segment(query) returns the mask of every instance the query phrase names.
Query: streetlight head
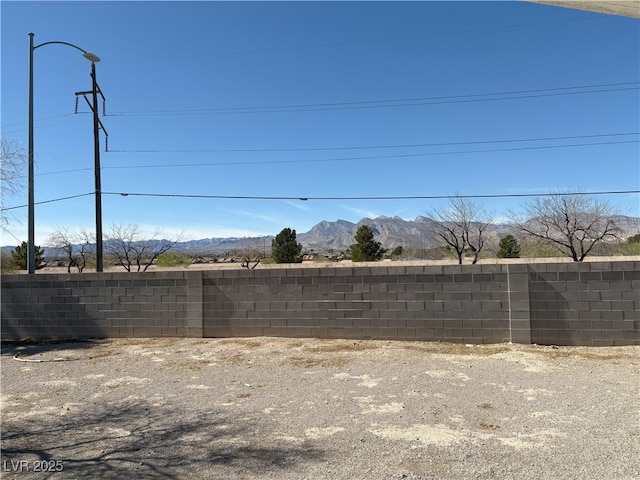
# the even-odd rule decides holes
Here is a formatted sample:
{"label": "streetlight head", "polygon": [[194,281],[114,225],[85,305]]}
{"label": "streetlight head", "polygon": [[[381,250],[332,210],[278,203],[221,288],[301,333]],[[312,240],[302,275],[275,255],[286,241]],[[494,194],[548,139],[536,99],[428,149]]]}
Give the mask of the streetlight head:
{"label": "streetlight head", "polygon": [[100,61],[100,58],[96,55],[90,52],[86,52],[86,51],[81,55],[87,59],[92,62],[96,63]]}

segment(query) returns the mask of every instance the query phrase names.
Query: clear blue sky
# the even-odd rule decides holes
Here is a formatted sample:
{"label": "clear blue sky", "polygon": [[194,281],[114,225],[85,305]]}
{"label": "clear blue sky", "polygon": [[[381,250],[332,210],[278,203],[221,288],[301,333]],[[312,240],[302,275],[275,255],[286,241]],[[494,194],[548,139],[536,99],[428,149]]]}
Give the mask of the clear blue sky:
{"label": "clear blue sky", "polygon": [[[411,219],[447,204],[443,199],[356,200],[351,197],[517,194],[566,190],[603,191],[640,189],[639,141],[640,22],[635,19],[522,2],[21,2],[1,1],[1,119],[3,136],[27,146],[28,32],[35,32],[35,43],[67,41],[102,57],[96,66],[98,82],[107,99],[107,116],[100,117],[109,135],[109,153],[101,134],[104,230],[113,223],[134,222],[150,233],[157,227],[165,237],[183,230],[188,238],[274,235],[287,226],[303,233],[321,220],[357,220],[382,215]],[[90,89],[90,63],[71,47],[50,44],[34,51],[36,203],[94,191],[92,119],[83,99],[75,116],[75,91]],[[95,229],[93,195],[36,206],[36,243],[42,244],[55,227]],[[134,194],[210,195],[236,197],[302,197],[310,200],[210,199],[138,196]],[[500,219],[508,208],[517,210],[524,199],[479,200]],[[627,215],[640,216],[638,194],[609,197]],[[17,219],[8,226],[14,236],[26,241],[27,208],[12,210]],[[18,197],[5,199],[5,206],[27,204],[27,190]],[[2,245],[15,244],[15,239],[3,234]],[[348,197],[334,200],[316,200],[312,197]]]}

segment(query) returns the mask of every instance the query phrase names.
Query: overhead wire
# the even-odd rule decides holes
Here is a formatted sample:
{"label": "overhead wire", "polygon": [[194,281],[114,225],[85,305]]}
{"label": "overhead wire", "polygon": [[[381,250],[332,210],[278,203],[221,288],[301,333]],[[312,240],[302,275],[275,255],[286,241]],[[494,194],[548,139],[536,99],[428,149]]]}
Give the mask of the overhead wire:
{"label": "overhead wire", "polygon": [[269,160],[257,161],[253,160],[249,161],[234,161],[199,163],[160,164],[148,165],[136,165],[106,166],[102,169],[146,169],[169,168],[199,167],[208,166],[233,166],[256,165],[310,163],[339,162],[365,160],[374,160],[396,158],[409,158],[461,154],[506,152],[511,151],[520,151],[546,149],[581,147],[588,146],[639,143],[639,140],[630,140],[628,141],[598,142],[564,145],[533,146],[496,149],[474,150],[467,150],[447,152],[434,152],[407,154],[385,155],[378,155],[315,159]]}
{"label": "overhead wire", "polygon": [[[78,194],[46,200],[37,202],[34,202],[34,205],[39,205],[57,202],[87,196],[94,195],[96,192],[90,192],[88,193]],[[28,207],[28,203],[23,205],[13,206],[0,209],[0,211],[8,211]]]}
{"label": "overhead wire", "polygon": [[[185,163],[130,165],[103,165],[101,170],[143,169],[186,168],[225,166],[267,165],[282,164],[303,164],[333,162],[345,162],[349,161],[409,158],[450,155],[488,153],[564,148],[640,143],[640,140],[621,140],[623,141],[596,142],[561,145],[547,145],[477,150],[465,150],[434,152],[425,152],[405,154],[376,155],[312,159],[294,159],[230,161]],[[93,170],[88,167],[41,173],[35,176],[42,176],[62,174]],[[613,134],[617,135],[636,135],[634,134]]]}
{"label": "overhead wire", "polygon": [[[335,110],[341,110],[359,108],[383,108],[394,107],[487,101],[507,100],[542,97],[636,90],[640,89],[640,82],[618,82],[612,83],[583,85],[487,93],[426,97],[419,97],[400,99],[374,100],[351,102],[339,102],[241,107],[221,107],[201,109],[188,109],[114,112],[107,115],[116,117],[133,116],[211,115],[216,114],[301,112]],[[45,117],[36,120],[37,122],[83,114],[89,112],[75,112]],[[52,124],[37,126],[43,128],[76,122],[72,120],[67,122],[58,122]],[[25,124],[28,122],[18,122],[3,125],[4,128]],[[601,89],[575,92],[564,92],[564,90],[592,89],[599,88]],[[25,128],[2,133],[11,134],[27,130]],[[604,89],[604,87],[626,87],[624,88],[610,88]],[[497,98],[476,98],[479,97],[495,97],[502,96]],[[556,92],[543,94],[539,92]],[[508,97],[504,95],[513,95]]]}
{"label": "overhead wire", "polygon": [[255,148],[233,149],[181,149],[175,150],[169,149],[165,150],[155,149],[110,149],[108,153],[223,153],[246,152],[250,153],[263,152],[294,152],[317,151],[348,150],[384,149],[401,148],[466,145],[508,143],[565,140],[623,136],[640,135],[640,132],[629,132],[627,133],[613,133],[547,137],[524,138],[493,140],[467,141],[459,142],[438,142],[403,144],[377,145],[343,146],[341,147],[311,147],[289,148]]}
{"label": "overhead wire", "polygon": [[[318,111],[379,108],[427,105],[479,102],[555,96],[572,95],[618,91],[638,90],[640,82],[623,82],[617,83],[599,84],[512,91],[444,96],[422,97],[399,99],[375,100],[352,102],[342,102],[261,106],[241,107],[221,107],[201,109],[148,110],[112,112],[107,116],[172,116],[265,113],[307,112]],[[599,90],[593,90],[568,92],[563,90],[590,89],[599,88]],[[602,87],[625,87],[623,88],[606,88]]]}
{"label": "overhead wire", "polygon": [[[113,112],[106,115],[115,117],[138,116],[210,115],[221,114],[302,112],[370,108],[379,108],[456,103],[464,103],[486,101],[508,100],[528,98],[610,92],[636,90],[640,89],[640,82],[619,82],[613,83],[582,85],[573,86],[486,93],[428,97],[419,97],[400,99],[375,100],[352,102],[341,102],[261,106],[239,107],[221,107],[202,109],[186,109],[143,111],[131,111]],[[36,121],[43,121],[86,113],[88,112],[77,112],[45,117]],[[37,127],[42,128],[72,123],[76,120],[66,122],[59,122]],[[592,89],[599,88],[599,90],[593,90],[574,92],[566,92],[563,90]],[[26,131],[26,128],[2,133],[11,134]],[[28,122],[17,122],[3,126],[7,127],[20,125]],[[602,87],[626,87],[624,88],[604,88]],[[497,98],[477,98],[479,97],[499,97]],[[541,92],[555,92],[553,93],[539,93]]]}
{"label": "overhead wire", "polygon": [[187,194],[147,193],[125,192],[102,192],[103,195],[117,195],[125,197],[131,196],[146,197],[183,198],[218,199],[271,200],[298,200],[302,201],[315,200],[408,200],[441,199],[461,198],[465,199],[496,198],[548,197],[559,196],[590,195],[608,195],[639,194],[640,190],[623,190],[619,191],[572,192],[533,193],[525,194],[488,194],[466,195],[417,195],[395,196],[332,196],[325,197],[303,196],[252,196],[230,195],[209,195]]}
{"label": "overhead wire", "polygon": [[[80,119],[75,119],[67,121],[59,122],[43,125],[38,125],[38,129],[46,128],[56,126],[69,124],[77,122]],[[5,131],[1,132],[5,135],[8,134],[13,134],[26,131],[29,129],[27,128],[23,128],[21,129],[13,130],[9,131]],[[75,114],[66,114],[64,115],[60,115],[53,117],[48,117],[50,118],[70,116]],[[19,122],[22,123],[27,123],[25,122]],[[13,125],[18,125],[17,123]],[[81,114],[82,112],[78,112]]]}
{"label": "overhead wire", "polygon": [[[588,195],[617,195],[640,194],[640,190],[613,190],[609,191],[573,192],[557,192],[510,194],[440,195],[415,195],[393,196],[272,196],[214,195],[192,194],[151,193],[129,192],[101,192],[101,195],[143,197],[151,197],[193,199],[224,199],[247,200],[297,200],[301,201],[318,200],[327,201],[372,200],[428,200],[457,198],[470,199],[546,197]],[[86,193],[51,199],[33,203],[39,205],[87,196],[95,195],[95,192]],[[7,211],[28,207],[28,204],[1,208],[0,211]]]}
{"label": "overhead wire", "polygon": [[[481,94],[368,101],[269,106],[213,108],[212,109],[116,112],[109,116],[174,115],[193,115],[243,113],[269,113],[351,109],[358,108],[385,108],[406,106],[503,100],[635,90],[640,82],[616,83]],[[101,192],[106,195],[183,198],[273,200],[403,200],[407,199],[494,198],[543,197],[578,195],[614,195],[639,194],[640,190],[623,190],[619,191],[567,192],[519,194],[441,195],[376,196],[310,197],[208,195],[120,192]],[[518,142],[637,135],[637,133],[610,134],[530,139],[420,144],[338,147],[293,148],[283,149],[226,149],[166,151],[166,153],[219,152],[281,152],[400,148]],[[576,147],[594,145],[606,145],[638,142],[638,140],[566,145],[536,146],[516,148],[454,152],[436,152],[402,155],[278,161],[256,162],[262,163],[300,163],[324,161],[334,161],[470,153]],[[306,46],[257,51],[257,52],[327,47],[413,38],[455,34],[569,21],[573,20],[561,20],[528,24],[494,27],[464,31],[401,38],[363,41],[338,44]],[[107,166],[102,168],[153,168],[179,166],[227,165],[227,163],[209,164],[146,165],[132,166]],[[95,191],[35,202],[35,206],[93,195]],[[155,150],[115,150],[114,153],[163,153]],[[221,55],[221,54],[158,58],[145,60],[157,60]],[[47,172],[38,175],[48,175],[92,169],[83,168],[58,172]],[[597,90],[573,92],[562,92],[566,89],[601,88]],[[6,211],[27,207],[29,205],[20,205],[0,209]],[[62,114],[39,120],[62,117],[74,114]],[[237,162],[228,164],[243,165],[254,162]],[[604,89],[604,87],[626,87]],[[23,122],[4,126],[15,126]],[[54,126],[59,123],[44,126]]]}
{"label": "overhead wire", "polygon": [[[76,114],[74,113],[68,113],[64,114],[54,115],[52,116],[39,118],[34,120],[37,122],[49,120],[57,118],[63,118],[61,117],[72,116]],[[3,127],[9,127],[21,125],[29,123],[26,121],[21,121],[23,122],[18,122],[10,124],[4,124]]]}

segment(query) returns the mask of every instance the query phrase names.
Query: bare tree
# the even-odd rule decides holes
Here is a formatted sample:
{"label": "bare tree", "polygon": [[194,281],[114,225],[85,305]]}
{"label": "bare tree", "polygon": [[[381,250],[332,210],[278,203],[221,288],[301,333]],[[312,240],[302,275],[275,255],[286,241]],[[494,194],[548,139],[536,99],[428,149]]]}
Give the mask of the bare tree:
{"label": "bare tree", "polygon": [[134,224],[114,224],[110,228],[106,236],[105,249],[118,263],[124,267],[129,273],[134,265],[137,267],[137,271],[146,271],[156,260],[159,256],[173,248],[180,239],[179,237],[172,240],[158,239],[159,232],[158,231],[149,239],[143,239],[138,225]]}
{"label": "bare tree", "polygon": [[51,235],[47,241],[48,245],[61,251],[65,257],[67,264],[67,270],[69,274],[73,266],[80,272],[82,272],[90,259],[95,257],[95,240],[92,234],[83,229],[77,232],[64,228],[57,228]]}
{"label": "bare tree", "polygon": [[250,239],[243,239],[242,246],[240,252],[241,266],[248,269],[255,269],[260,262],[265,256],[264,252],[264,248],[262,248],[258,245],[257,241]]}
{"label": "bare tree", "polygon": [[462,264],[464,254],[468,251],[473,253],[473,264],[477,263],[479,255],[485,245],[487,229],[491,223],[492,217],[480,204],[472,200],[454,196],[447,207],[431,212],[430,216],[435,220],[435,233],[444,241],[446,245],[454,250],[457,256],[458,264]]}
{"label": "bare tree", "polygon": [[22,148],[14,140],[8,140],[3,137],[0,141],[0,207],[0,227],[5,231],[9,219],[4,208],[4,201],[5,197],[14,195],[21,191],[24,187],[24,179],[26,175],[24,170],[26,166],[26,157]]}
{"label": "bare tree", "polygon": [[523,233],[530,238],[539,239],[556,247],[563,255],[567,255],[577,262],[582,261],[593,249],[597,244],[611,240],[618,240],[621,232],[616,220],[619,216],[608,202],[586,194],[565,194],[558,192],[543,198],[538,197],[524,204],[524,213],[528,220],[524,221],[512,213],[512,218]]}

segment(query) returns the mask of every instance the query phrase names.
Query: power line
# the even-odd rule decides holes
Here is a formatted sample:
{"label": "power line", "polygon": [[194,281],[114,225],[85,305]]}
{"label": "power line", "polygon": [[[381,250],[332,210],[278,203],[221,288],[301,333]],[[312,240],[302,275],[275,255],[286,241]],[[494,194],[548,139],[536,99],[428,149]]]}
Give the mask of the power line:
{"label": "power line", "polygon": [[246,152],[291,152],[314,151],[352,150],[405,148],[444,146],[488,144],[543,141],[611,137],[621,136],[640,135],[640,132],[631,132],[629,133],[615,133],[549,137],[528,138],[476,141],[452,142],[426,143],[382,145],[370,145],[335,147],[312,147],[290,148],[268,148],[246,149],[191,149],[169,150],[148,149],[126,150],[128,149],[118,150],[109,149],[109,153],[223,153]]}
{"label": "power line", "polygon": [[[67,121],[59,122],[43,125],[38,125],[38,129],[46,128],[61,125],[69,124],[77,122],[79,119],[75,118],[77,119]],[[22,129],[14,130],[7,132],[3,132],[3,134],[13,134],[26,131],[27,127]],[[64,117],[68,115],[66,115],[61,115],[58,117]],[[54,117],[49,117],[52,118],[56,118]],[[69,115],[73,115],[75,114],[71,114]],[[26,122],[22,122],[20,123],[24,123]]]}
{"label": "power line", "polygon": [[283,160],[245,161],[230,161],[220,162],[198,163],[163,164],[151,165],[138,165],[106,166],[102,169],[145,169],[168,168],[202,167],[207,166],[233,166],[256,165],[287,164],[301,164],[331,162],[339,162],[365,160],[374,160],[396,158],[410,158],[432,156],[439,156],[459,154],[486,153],[535,150],[545,149],[564,148],[635,143],[640,142],[640,140],[630,140],[628,141],[596,142],[565,145],[534,146],[497,149],[474,150],[470,150],[447,152],[431,152],[425,153],[367,156],[347,157],[316,159]]}
{"label": "power line", "polygon": [[[268,200],[297,200],[301,201],[316,200],[339,200],[343,201],[352,200],[425,200],[459,198],[471,199],[490,198],[514,198],[537,197],[569,196],[576,195],[617,195],[640,194],[640,190],[623,190],[619,191],[570,192],[537,193],[521,194],[489,194],[467,195],[439,195],[421,196],[417,195],[401,196],[375,196],[325,197],[299,196],[295,197],[289,196],[251,196],[229,195],[207,195],[185,194],[147,193],[125,192],[100,192],[104,195],[122,196],[126,197],[131,196],[146,197],[208,199]],[[34,203],[37,205],[50,203],[87,196],[94,195],[95,191],[87,193],[52,199]],[[27,207],[29,205],[20,205],[0,209],[1,212]]]}
{"label": "power line", "polygon": [[362,196],[340,197],[321,197],[299,196],[295,197],[287,196],[249,196],[215,195],[177,194],[149,193],[119,192],[101,192],[105,195],[133,196],[146,197],[180,198],[209,199],[232,199],[255,200],[298,200],[302,201],[315,200],[411,200],[462,198],[469,199],[494,198],[548,197],[559,196],[586,195],[610,195],[639,194],[640,190],[625,190],[623,191],[570,192],[541,193],[519,194],[495,194],[461,195],[399,196]]}
{"label": "power line", "polygon": [[[96,193],[94,191],[89,193],[79,194],[52,199],[38,202],[35,202],[34,205],[38,205],[52,203],[70,199],[93,195]],[[28,207],[28,203],[24,205],[14,206],[0,209],[0,211],[6,211],[13,210],[21,208],[25,208]]]}
{"label": "power line", "polygon": [[[301,164],[331,162],[340,162],[364,160],[375,160],[397,158],[408,158],[462,154],[487,153],[562,148],[568,148],[590,146],[612,145],[634,143],[639,143],[640,140],[624,140],[626,141],[597,142],[563,145],[534,146],[478,150],[470,150],[447,152],[428,152],[409,154],[345,157],[317,159],[271,160],[227,161],[199,163],[184,163],[141,165],[103,166],[101,170],[142,169],[179,168],[187,168],[217,166],[271,165],[276,164]],[[93,170],[87,167],[73,169],[41,173],[36,176],[53,175]]]}
{"label": "power line", "polygon": [[[46,117],[35,119],[36,123],[37,122],[54,119],[56,118],[60,118],[68,116],[72,116],[76,114],[74,113],[65,113],[67,114],[63,114]],[[10,124],[6,124],[2,126],[6,127],[11,127],[26,124],[29,122],[24,121],[22,122],[18,122]]]}
{"label": "power line", "polygon": [[[252,113],[278,113],[357,109],[382,108],[425,105],[431,105],[519,99],[569,95],[575,95],[616,91],[637,90],[639,82],[624,82],[618,83],[587,85],[527,90],[443,96],[349,102],[343,102],[262,106],[240,107],[223,107],[200,109],[190,109],[112,112],[108,116],[176,116],[199,115],[241,114]],[[593,90],[568,92],[564,90],[593,89],[598,87],[598,90]],[[623,88],[604,88],[602,87],[625,87]]]}
{"label": "power line", "polygon": [[[61,174],[72,173],[83,171],[89,171],[93,172],[94,170],[93,168],[85,167],[82,168],[72,169],[57,171],[52,172],[48,172],[36,174],[36,176],[44,176]],[[18,178],[26,178],[26,176],[22,176]],[[104,167],[101,168],[104,170]]]}

